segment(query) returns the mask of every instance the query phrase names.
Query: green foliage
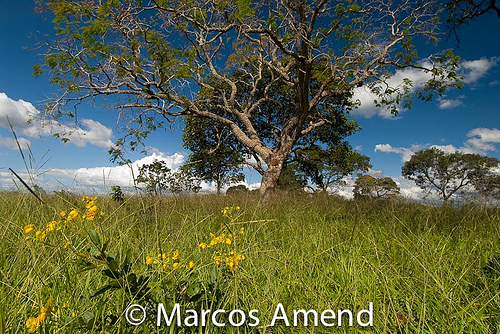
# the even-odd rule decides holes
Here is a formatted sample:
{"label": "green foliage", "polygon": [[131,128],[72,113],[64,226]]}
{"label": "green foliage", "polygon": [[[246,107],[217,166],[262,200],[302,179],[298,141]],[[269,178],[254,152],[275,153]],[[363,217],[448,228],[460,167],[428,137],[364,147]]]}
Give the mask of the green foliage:
{"label": "green foliage", "polygon": [[406,162],[402,168],[402,175],[407,178],[414,181],[421,188],[429,192],[436,192],[443,201],[445,205],[453,195],[457,195],[477,189],[486,183],[488,178],[492,177],[492,168],[498,167],[500,160],[490,157],[484,157],[477,154],[468,154],[459,152],[451,153],[447,153],[436,148],[432,148],[414,153],[410,160]]}
{"label": "green foliage", "polygon": [[113,200],[117,202],[124,202],[125,198],[124,199],[124,195],[120,186],[112,186],[111,188],[111,192],[110,194]]}
{"label": "green foliage", "polygon": [[244,176],[241,171],[244,160],[241,152],[234,147],[236,145],[235,138],[231,134],[227,127],[219,124],[208,119],[190,116],[185,116],[184,121],[185,125],[182,138],[184,147],[192,151],[184,165],[184,169],[188,170],[199,179],[215,183],[218,195],[223,187],[230,184],[239,182],[244,180]]}
{"label": "green foliage", "polygon": [[165,161],[156,159],[150,164],[146,164],[140,167],[139,168],[139,175],[136,177],[135,182],[140,183],[146,183],[146,191],[150,193],[155,195],[159,195],[165,192],[169,189],[168,179],[170,175],[171,170],[166,165]]}
{"label": "green foliage", "polygon": [[292,192],[303,192],[304,188],[307,184],[307,179],[299,172],[298,168],[299,168],[297,163],[288,163],[282,171],[279,177],[278,182],[278,189],[285,191]]}
{"label": "green foliage", "polygon": [[201,189],[200,184],[200,180],[193,175],[190,171],[185,168],[180,168],[177,172],[172,172],[166,165],[165,161],[156,159],[150,164],[146,164],[140,167],[139,168],[139,174],[135,180],[138,183],[145,183],[147,192],[156,196],[157,196],[169,191],[173,194],[177,194],[193,192],[196,193]]}
{"label": "green foliage", "polygon": [[360,175],[356,180],[353,188],[354,198],[358,199],[363,198],[375,199],[380,198],[393,198],[399,194],[399,188],[392,178],[388,177],[377,178],[370,175]]}
{"label": "green foliage", "polygon": [[357,172],[367,172],[372,166],[369,162],[370,158],[360,154],[352,149],[352,147],[346,143],[335,146],[330,143],[329,147],[325,149],[315,144],[308,147],[302,147],[297,150],[294,157],[298,164],[300,171],[315,185],[317,190],[327,192],[331,187],[342,184],[342,179],[347,176]]}
{"label": "green foliage", "polygon": [[246,193],[250,190],[244,185],[235,185],[237,186],[232,186],[227,189],[226,193],[227,195],[231,195],[241,193]]}

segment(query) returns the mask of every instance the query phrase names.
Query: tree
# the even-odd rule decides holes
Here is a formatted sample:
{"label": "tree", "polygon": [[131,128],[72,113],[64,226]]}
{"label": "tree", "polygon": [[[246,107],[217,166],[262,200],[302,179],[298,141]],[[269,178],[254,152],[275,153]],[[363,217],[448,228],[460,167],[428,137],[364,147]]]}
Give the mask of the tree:
{"label": "tree", "polygon": [[229,187],[226,192],[227,195],[236,194],[246,193],[250,190],[244,185],[240,185],[242,184],[238,185],[237,185]]}
{"label": "tree", "polygon": [[496,199],[500,199],[500,175],[498,171],[492,171],[486,175],[476,186],[482,196]]}
{"label": "tree", "polygon": [[201,180],[195,176],[192,172],[183,166],[177,171],[170,174],[167,180],[169,187],[170,192],[177,195],[184,193],[198,193],[201,189],[201,185],[200,187]]}
{"label": "tree", "polygon": [[196,193],[201,189],[200,184],[201,181],[191,174],[189,170],[181,167],[178,171],[172,172],[166,165],[165,161],[156,159],[150,164],[145,164],[139,167],[139,174],[135,180],[138,183],[146,183],[146,191],[157,196],[166,192],[169,191],[173,194],[178,194],[186,192],[192,192]]}
{"label": "tree", "polygon": [[451,153],[447,153],[435,148],[415,152],[402,168],[402,173],[404,177],[414,181],[420,188],[429,192],[435,191],[443,200],[443,205],[447,204],[449,199],[454,195],[480,188],[480,186],[491,173],[491,169],[498,166],[500,160],[490,157],[484,157],[477,154],[468,154],[459,152]]}
{"label": "tree", "polygon": [[146,191],[157,196],[167,191],[169,188],[168,177],[169,179],[171,170],[166,165],[165,161],[155,159],[151,164],[145,164],[139,167],[139,174],[135,180],[138,183],[146,183]]}
{"label": "tree", "polygon": [[339,185],[343,184],[342,179],[345,177],[358,171],[367,172],[372,166],[369,162],[370,158],[360,154],[352,149],[352,147],[346,143],[330,147],[325,149],[315,145],[305,148],[299,149],[296,156],[300,171],[316,186],[319,191],[326,192],[334,185]]}
{"label": "tree", "polygon": [[399,194],[399,188],[392,178],[388,177],[376,178],[370,175],[360,175],[356,180],[353,188],[354,198],[367,198],[371,199],[380,198],[390,198],[394,197]]}
{"label": "tree", "polygon": [[236,183],[244,180],[244,176],[241,171],[244,160],[240,151],[230,146],[229,142],[233,137],[226,127],[209,119],[186,116],[184,119],[185,126],[183,130],[183,146],[192,151],[184,165],[191,173],[199,179],[212,182],[216,185],[217,194],[221,194],[221,188],[232,183]]}
{"label": "tree", "polygon": [[[378,96],[378,105],[389,107],[393,112],[411,104],[412,82],[408,79],[394,87],[387,81],[395,70],[411,67],[424,70],[430,78],[417,95],[425,100],[431,98],[433,92],[443,93],[447,87],[462,85],[456,73],[458,59],[450,51],[427,56],[428,60],[422,64],[412,40],[421,38],[437,43],[439,1],[408,0],[402,3],[373,0],[334,2],[326,0],[269,1],[265,2],[205,0],[174,1],[154,0],[146,4],[128,0],[115,1],[39,0],[53,14],[57,39],[48,43],[45,55],[45,66],[36,66],[34,71],[37,76],[47,70],[52,78],[51,82],[62,87],[64,92],[47,106],[47,114],[75,117],[73,109],[67,113],[63,107],[100,96],[117,96],[117,106],[126,116],[130,129],[127,134],[136,138],[127,142],[134,146],[155,129],[184,115],[208,118],[227,127],[241,145],[262,163],[258,171],[262,173],[261,194],[267,196],[272,192],[293,148],[303,136],[327,126],[335,128],[331,115],[347,113],[359,101],[352,101],[354,88],[363,86]],[[276,118],[264,113],[272,103],[286,102],[289,106],[285,113]],[[276,86],[281,86],[294,101],[278,101],[274,91]],[[128,138],[121,138],[111,152],[117,156]],[[219,101],[214,112],[204,107],[215,100]],[[255,119],[265,120],[265,131],[255,124]],[[267,134],[272,134],[272,142],[265,139]]]}
{"label": "tree", "polygon": [[500,8],[497,4],[497,0],[450,0],[446,5],[448,12],[448,17],[447,22],[458,41],[459,37],[457,31],[462,25],[466,24],[470,21],[475,19],[488,13],[496,13],[500,20]]}
{"label": "tree", "polygon": [[288,163],[280,175],[277,186],[278,189],[289,192],[302,192],[307,184],[307,179],[302,175],[298,169],[298,163]]}

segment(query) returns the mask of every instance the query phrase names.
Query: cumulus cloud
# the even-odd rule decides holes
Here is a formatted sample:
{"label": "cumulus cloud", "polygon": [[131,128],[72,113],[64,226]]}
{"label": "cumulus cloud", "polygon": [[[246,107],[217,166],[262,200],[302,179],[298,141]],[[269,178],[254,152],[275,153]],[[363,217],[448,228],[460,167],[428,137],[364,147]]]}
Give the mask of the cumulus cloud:
{"label": "cumulus cloud", "polygon": [[460,65],[460,69],[459,73],[464,77],[463,81],[465,84],[469,84],[477,82],[480,78],[484,76],[488,71],[496,65],[499,59],[497,56],[492,58],[482,58],[477,60],[469,61],[463,61]]}
{"label": "cumulus cloud", "polygon": [[389,144],[377,144],[374,149],[374,152],[396,153],[402,155],[402,161],[405,162],[409,160],[414,153],[420,150],[430,148],[436,148],[448,153],[453,153],[457,151],[468,153],[485,155],[496,150],[496,146],[495,145],[500,143],[500,130],[495,128],[476,128],[469,131],[466,135],[469,139],[466,140],[460,148],[450,144],[446,145],[416,144],[409,147],[394,147]]}
{"label": "cumulus cloud", "polygon": [[[370,118],[376,115],[385,118],[396,119],[387,107],[377,107],[375,101],[379,98],[366,86],[355,88],[354,91],[353,100],[359,102],[360,106],[356,109],[352,111],[352,114]],[[466,85],[475,83],[487,74],[489,70],[495,66],[500,58],[495,57],[493,58],[482,58],[477,60],[467,61],[462,61],[458,69],[459,74],[463,76],[463,81]],[[402,88],[405,79],[409,79],[412,83],[410,90],[413,93],[422,88],[426,82],[432,78],[432,74],[421,69],[407,68],[395,72],[393,76],[386,81],[389,86],[393,88]],[[463,105],[463,97],[455,100],[440,99],[439,108],[444,109],[457,107]],[[421,66],[430,68],[432,64],[427,60],[423,60]]]}
{"label": "cumulus cloud", "polygon": [[24,150],[28,148],[29,147],[31,143],[28,139],[24,138],[18,138],[17,141],[13,138],[5,137],[0,136],[0,147],[5,147],[9,148],[13,150],[18,150],[20,146],[20,148]]}
{"label": "cumulus cloud", "polygon": [[395,153],[400,154],[402,157],[402,161],[405,162],[409,160],[413,154],[413,153],[417,151],[425,148],[429,146],[425,145],[415,144],[408,148],[402,147],[393,147],[392,145],[388,144],[377,144],[374,149],[374,152]]}
{"label": "cumulus cloud", "polygon": [[134,185],[133,180],[133,175],[137,178],[139,166],[152,163],[155,160],[164,161],[169,169],[176,170],[182,164],[185,158],[183,154],[177,153],[169,156],[159,152],[155,152],[128,165],[105,167],[79,168],[77,169],[51,169],[44,174],[70,181],[84,187],[95,187],[117,185],[123,187],[131,187]]}
{"label": "cumulus cloud", "polygon": [[[71,143],[77,146],[82,147],[88,144],[106,148],[113,146],[111,129],[94,120],[88,119],[82,119],[80,127],[64,125],[56,121],[44,122],[41,118],[41,112],[36,109],[32,103],[20,99],[16,100],[10,98],[4,93],[0,92],[0,127],[9,128],[11,124],[14,129],[25,136],[32,138],[42,136],[50,136],[55,133],[64,133]],[[24,143],[27,143],[25,139]]]}
{"label": "cumulus cloud", "polygon": [[455,99],[446,99],[445,97],[439,98],[438,97],[439,105],[439,109],[451,109],[459,107],[464,105],[463,99],[466,97],[462,95]]}

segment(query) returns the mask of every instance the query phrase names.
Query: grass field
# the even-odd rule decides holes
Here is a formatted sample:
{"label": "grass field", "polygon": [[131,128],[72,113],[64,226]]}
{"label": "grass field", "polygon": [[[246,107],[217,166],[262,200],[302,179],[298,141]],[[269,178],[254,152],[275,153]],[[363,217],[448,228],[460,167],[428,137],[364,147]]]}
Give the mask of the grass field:
{"label": "grass field", "polygon": [[[163,199],[131,197],[120,203],[103,196],[94,199],[66,194],[44,197],[44,205],[26,194],[2,193],[0,197],[0,333],[40,333],[309,333],[495,333],[499,330],[500,310],[500,209],[433,207],[401,202],[355,202],[332,197],[283,196],[263,206],[256,197],[200,196]],[[314,325],[312,312],[306,327],[302,316],[294,327],[292,313],[298,309],[315,310],[320,314],[325,310],[352,310],[354,326],[349,326],[349,313],[344,313],[339,327],[336,319],[327,322],[336,326]],[[134,326],[127,324],[125,311],[130,304],[142,305],[147,315],[143,324]],[[159,302],[163,304],[167,316],[179,304],[183,325],[167,326],[165,317],[157,324]],[[367,308],[373,303],[373,326],[362,326],[356,323],[356,312]],[[200,326],[201,310],[226,310],[215,319],[227,325],[218,327],[208,318],[206,326]],[[284,320],[272,321],[279,302],[290,319],[290,327]],[[239,327],[228,324],[230,310],[241,310],[232,320],[237,323],[245,313],[246,321]],[[249,316],[250,310],[257,310],[258,326]],[[141,311],[131,314],[132,320],[141,318]],[[366,324],[369,318],[365,313],[361,319]]]}

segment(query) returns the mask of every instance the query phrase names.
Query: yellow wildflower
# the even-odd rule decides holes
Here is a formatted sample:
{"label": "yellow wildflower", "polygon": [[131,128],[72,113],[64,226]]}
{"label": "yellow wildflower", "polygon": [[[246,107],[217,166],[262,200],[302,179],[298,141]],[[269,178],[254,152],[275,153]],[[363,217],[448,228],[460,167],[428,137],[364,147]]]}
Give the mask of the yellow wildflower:
{"label": "yellow wildflower", "polygon": [[33,333],[37,330],[40,325],[40,323],[38,319],[34,317],[29,317],[26,323],[28,333]]}
{"label": "yellow wildflower", "polygon": [[24,231],[26,234],[31,233],[34,229],[35,228],[34,224],[31,224],[24,226]]}
{"label": "yellow wildflower", "polygon": [[152,264],[153,262],[153,258],[151,256],[147,256],[146,259],[146,265],[148,265],[148,266]]}
{"label": "yellow wildflower", "polygon": [[176,270],[179,268],[179,263],[178,262],[174,262],[173,265],[173,269]]}
{"label": "yellow wildflower", "polygon": [[52,302],[51,298],[49,298],[45,305],[40,309],[40,314],[35,318],[30,316],[26,322],[26,324],[28,333],[34,333],[39,327],[42,321],[44,321],[50,313],[50,307]]}
{"label": "yellow wildflower", "polygon": [[70,240],[69,242],[68,240],[63,247],[65,249],[67,249],[71,244]]}
{"label": "yellow wildflower", "polygon": [[54,221],[51,221],[46,224],[46,231],[50,232],[51,231],[58,230],[61,228],[58,226],[58,222]]}
{"label": "yellow wildflower", "polygon": [[64,211],[63,210],[60,214],[63,219],[66,215],[66,212]]}
{"label": "yellow wildflower", "polygon": [[69,221],[71,221],[75,219],[76,217],[77,219],[78,214],[79,214],[77,210],[76,209],[72,209],[69,213],[67,219]]}
{"label": "yellow wildflower", "polygon": [[173,256],[172,255],[172,260],[178,260],[179,256],[179,251],[177,250],[175,250]]}
{"label": "yellow wildflower", "polygon": [[47,235],[45,231],[38,230],[35,234],[35,239],[37,239],[41,241],[44,241]]}
{"label": "yellow wildflower", "polygon": [[203,249],[207,248],[207,244],[203,242],[199,244],[199,247]]}
{"label": "yellow wildflower", "polygon": [[94,205],[90,207],[89,207],[87,212],[84,218],[89,221],[93,221],[97,213],[98,209],[99,208],[95,205]]}
{"label": "yellow wildflower", "polygon": [[189,263],[189,267],[191,270],[194,266],[194,263],[195,262],[191,261]]}
{"label": "yellow wildflower", "polygon": [[222,257],[220,256],[214,256],[213,260],[216,265],[220,265],[222,261]]}

